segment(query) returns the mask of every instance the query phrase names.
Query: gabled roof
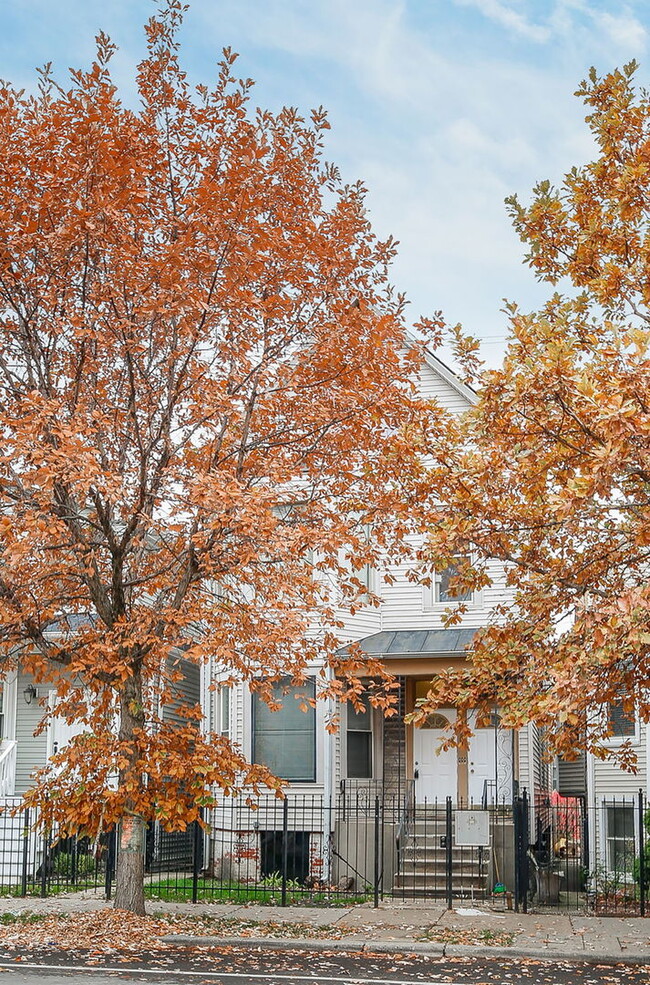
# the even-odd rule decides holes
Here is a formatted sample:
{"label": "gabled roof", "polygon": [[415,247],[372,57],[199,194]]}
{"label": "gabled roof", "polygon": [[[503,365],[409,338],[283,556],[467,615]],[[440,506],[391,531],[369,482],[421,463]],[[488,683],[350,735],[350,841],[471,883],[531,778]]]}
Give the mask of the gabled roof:
{"label": "gabled roof", "polygon": [[476,392],[473,388],[466,384],[438,357],[427,349],[424,349],[424,360],[430,368],[440,376],[462,395],[467,401],[473,405],[477,403],[478,397]]}
{"label": "gabled roof", "polygon": [[[424,360],[429,367],[442,378],[460,394],[471,404],[476,404],[478,398],[475,390],[471,387],[463,382],[452,369],[430,350],[425,347],[423,350]],[[407,332],[405,336],[406,346],[422,345],[411,332]]]}

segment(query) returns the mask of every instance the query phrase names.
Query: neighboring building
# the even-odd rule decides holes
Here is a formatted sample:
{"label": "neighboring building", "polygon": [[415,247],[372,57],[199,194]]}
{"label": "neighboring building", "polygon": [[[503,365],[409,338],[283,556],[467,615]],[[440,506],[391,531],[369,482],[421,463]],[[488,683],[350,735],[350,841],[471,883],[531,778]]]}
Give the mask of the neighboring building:
{"label": "neighboring building", "polygon": [[[630,716],[623,708],[622,702],[613,702],[593,713],[607,718],[611,734],[604,744],[613,752],[624,743],[629,743],[636,757],[636,773],[623,770],[612,757],[603,759],[580,750],[573,760],[560,759],[557,763],[557,791],[578,806],[585,823],[584,866],[589,872],[609,880],[613,886],[633,883],[634,862],[640,838],[639,823],[639,792],[645,804],[650,796],[650,777],[647,769],[650,759],[650,728],[635,714]],[[648,839],[650,833],[646,832],[644,841]]]}

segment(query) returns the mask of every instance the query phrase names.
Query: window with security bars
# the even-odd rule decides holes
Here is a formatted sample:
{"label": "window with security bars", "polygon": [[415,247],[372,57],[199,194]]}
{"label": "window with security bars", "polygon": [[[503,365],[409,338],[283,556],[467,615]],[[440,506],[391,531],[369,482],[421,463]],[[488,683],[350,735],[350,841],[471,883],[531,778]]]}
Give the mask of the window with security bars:
{"label": "window with security bars", "polygon": [[373,757],[372,753],[373,741],[373,710],[368,699],[365,695],[362,699],[362,706],[358,711],[349,703],[347,707],[347,740],[346,744],[347,756],[347,777],[355,779],[370,779],[373,775]]}
{"label": "window with security bars", "polygon": [[277,776],[285,780],[295,782],[316,782],[316,723],[315,708],[312,703],[315,697],[315,678],[308,678],[304,685],[292,685],[288,677],[273,685],[272,700],[281,707],[274,711],[256,692],[252,697],[253,738],[252,761],[266,766]]}

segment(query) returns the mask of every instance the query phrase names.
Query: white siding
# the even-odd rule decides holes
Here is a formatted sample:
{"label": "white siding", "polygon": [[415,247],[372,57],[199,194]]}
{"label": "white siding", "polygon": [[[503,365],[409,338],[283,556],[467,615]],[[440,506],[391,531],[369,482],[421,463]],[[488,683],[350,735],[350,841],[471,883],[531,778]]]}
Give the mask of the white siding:
{"label": "white siding", "polygon": [[464,392],[465,388],[461,384],[455,385],[447,379],[426,362],[422,367],[419,377],[419,390],[423,397],[430,399],[436,399],[440,405],[461,414],[471,406],[471,401]]}
{"label": "white siding", "polygon": [[605,827],[605,805],[625,804],[634,807],[635,827],[638,836],[637,799],[639,789],[647,790],[648,782],[647,725],[641,722],[637,741],[632,742],[637,756],[637,773],[632,773],[622,770],[612,759],[598,760],[592,755],[588,754],[588,769],[590,793],[590,805],[589,817],[591,840],[591,852],[590,867],[604,873],[607,868],[606,834]]}
{"label": "white siding", "polygon": [[16,777],[15,794],[22,794],[31,786],[33,772],[45,765],[47,756],[47,730],[35,737],[34,732],[41,720],[46,709],[39,703],[39,699],[47,699],[48,690],[43,686],[36,685],[39,697],[33,699],[29,706],[24,700],[23,691],[30,684],[35,684],[33,678],[21,673],[18,678],[16,720]]}
{"label": "white siding", "polygon": [[[410,566],[403,565],[392,570],[394,583],[382,587],[381,629],[387,631],[403,629],[434,629],[443,627],[445,611],[451,607],[447,604],[439,604],[425,609],[423,603],[423,589],[421,584],[411,581],[407,576]],[[494,563],[489,566],[489,573],[494,583],[475,595],[471,602],[466,603],[467,609],[458,624],[458,628],[479,628],[486,625],[494,608],[508,599],[503,569],[499,564]]]}
{"label": "white siding", "polygon": [[637,756],[637,773],[630,773],[623,770],[611,759],[603,760],[598,760],[592,757],[592,762],[594,789],[594,797],[597,803],[608,797],[634,796],[641,787],[646,788],[647,779],[647,758],[646,725],[642,723],[639,727],[639,739],[632,744]]}

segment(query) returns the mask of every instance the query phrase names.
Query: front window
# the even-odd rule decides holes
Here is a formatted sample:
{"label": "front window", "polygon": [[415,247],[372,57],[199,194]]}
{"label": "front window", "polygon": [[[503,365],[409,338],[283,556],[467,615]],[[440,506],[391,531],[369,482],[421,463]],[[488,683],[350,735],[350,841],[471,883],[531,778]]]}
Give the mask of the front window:
{"label": "front window", "polygon": [[366,696],[361,699],[362,705],[358,711],[349,703],[347,709],[347,777],[358,779],[371,779],[373,774],[373,762],[372,757],[373,735],[372,726],[373,710]]}
{"label": "front window", "polygon": [[612,804],[605,807],[606,823],[607,868],[610,872],[622,876],[632,872],[635,855],[635,841],[634,804]]}
{"label": "front window", "polygon": [[252,695],[253,738],[252,761],[266,766],[277,776],[287,781],[316,782],[316,723],[315,708],[312,703],[315,697],[315,681],[311,677],[302,685],[292,685],[288,677],[273,685],[272,700],[282,706],[277,710],[273,711],[257,693]]}

